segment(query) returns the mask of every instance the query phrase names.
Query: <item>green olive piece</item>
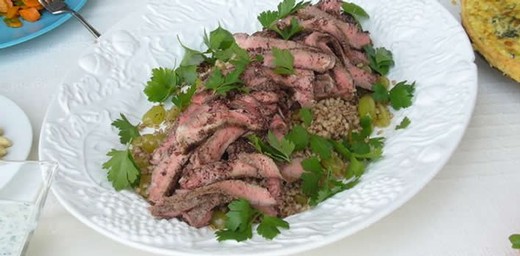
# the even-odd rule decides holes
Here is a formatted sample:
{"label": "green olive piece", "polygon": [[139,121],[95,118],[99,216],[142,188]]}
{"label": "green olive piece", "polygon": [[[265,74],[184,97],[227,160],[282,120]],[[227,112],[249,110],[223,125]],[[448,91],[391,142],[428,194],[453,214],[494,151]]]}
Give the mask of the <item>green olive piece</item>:
{"label": "green olive piece", "polygon": [[376,105],[374,99],[369,95],[365,95],[359,99],[358,112],[360,117],[364,117],[364,116],[368,115],[372,118],[376,118]]}
{"label": "green olive piece", "polygon": [[225,226],[227,219],[226,213],[220,210],[215,210],[212,215],[212,217],[210,221],[210,227],[217,230],[221,230],[225,228]]}
{"label": "green olive piece", "polygon": [[144,114],[142,120],[144,125],[148,127],[156,127],[158,126],[165,120],[166,112],[163,106],[161,105],[158,105],[154,106]]}
{"label": "green olive piece", "polygon": [[376,117],[374,121],[373,120],[374,126],[382,128],[382,127],[386,127],[390,124],[392,116],[387,106],[379,103],[377,103],[376,106]]}
{"label": "green olive piece", "polygon": [[133,139],[132,144],[132,146],[137,147],[139,147],[145,151],[146,153],[151,154],[162,142],[165,139],[166,135],[161,133],[157,134],[146,134]]}

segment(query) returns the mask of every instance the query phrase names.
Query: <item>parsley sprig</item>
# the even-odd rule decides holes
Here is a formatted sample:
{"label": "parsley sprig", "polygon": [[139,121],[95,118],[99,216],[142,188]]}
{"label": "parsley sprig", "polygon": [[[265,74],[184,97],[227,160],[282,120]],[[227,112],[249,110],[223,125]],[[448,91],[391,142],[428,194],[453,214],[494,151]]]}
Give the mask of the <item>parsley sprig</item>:
{"label": "parsley sprig", "polygon": [[294,57],[289,50],[283,49],[273,48],[272,51],[274,59],[274,72],[281,75],[290,75],[294,74]]}
{"label": "parsley sprig", "polygon": [[414,95],[415,89],[415,82],[409,84],[406,80],[398,83],[389,90],[383,85],[379,83],[374,84],[373,87],[374,93],[373,91],[372,97],[376,102],[380,102],[384,104],[389,103],[395,110],[399,110],[403,108],[406,108],[412,105],[412,100]]}
{"label": "parsley sprig", "polygon": [[[108,171],[107,176],[108,180],[112,183],[113,187],[118,191],[128,188],[133,187],[139,183],[140,173],[127,146],[126,150],[117,150],[113,149],[106,154],[111,158],[101,166]],[[128,145],[135,138],[139,137],[140,135],[137,125],[131,124],[125,115],[121,113],[121,119],[116,120],[111,124],[119,130],[120,143]]]}
{"label": "parsley sprig", "polygon": [[371,45],[364,46],[364,48],[369,60],[369,65],[371,69],[382,75],[387,75],[391,67],[395,65],[392,52],[383,47],[375,48]]}
{"label": "parsley sprig", "polygon": [[299,24],[296,18],[293,17],[290,22],[290,25],[280,29],[277,24],[278,21],[294,13],[300,9],[303,8],[310,3],[301,1],[297,3],[295,0],[285,0],[277,6],[277,11],[264,11],[257,17],[263,28],[275,31],[277,33],[283,38],[287,40],[291,38],[295,35],[302,31],[303,29]]}
{"label": "parsley sprig", "polygon": [[229,210],[227,214],[226,213],[227,219],[225,225],[225,229],[216,232],[217,240],[219,241],[230,240],[243,241],[252,238],[253,223],[258,220],[260,222],[256,230],[258,234],[269,240],[271,240],[281,232],[280,229],[289,229],[289,223],[277,217],[266,215],[251,207],[250,203],[244,199],[239,199],[232,202],[228,205]]}
{"label": "parsley sprig", "polygon": [[509,239],[512,245],[512,248],[516,249],[520,249],[520,234],[514,234],[510,236]]}
{"label": "parsley sprig", "polygon": [[254,134],[249,136],[250,143],[254,146],[257,151],[266,155],[270,157],[274,160],[280,162],[291,162],[291,156],[295,149],[295,143],[294,143],[286,138],[282,138],[280,141],[270,130],[267,135],[267,143]]}
{"label": "parsley sprig", "polygon": [[343,12],[352,16],[358,21],[363,18],[369,18],[369,16],[367,12],[361,7],[360,6],[353,3],[347,2],[343,2],[342,7]]}
{"label": "parsley sprig", "polygon": [[[351,188],[357,184],[360,178],[364,173],[369,162],[379,159],[382,155],[383,142],[383,138],[371,138],[372,129],[372,122],[370,116],[365,116],[360,122],[362,129],[358,132],[352,132],[348,138],[341,140],[334,140],[328,139],[315,135],[311,135],[310,144],[310,148],[314,155],[302,161],[302,165],[304,172],[301,177],[302,181],[302,189],[305,195],[309,196],[309,204],[313,206],[340,192]],[[340,171],[338,177],[338,170],[333,170],[339,166],[332,166],[336,163],[343,163],[344,161],[349,163],[345,169]],[[345,179],[342,182],[341,178]]]}

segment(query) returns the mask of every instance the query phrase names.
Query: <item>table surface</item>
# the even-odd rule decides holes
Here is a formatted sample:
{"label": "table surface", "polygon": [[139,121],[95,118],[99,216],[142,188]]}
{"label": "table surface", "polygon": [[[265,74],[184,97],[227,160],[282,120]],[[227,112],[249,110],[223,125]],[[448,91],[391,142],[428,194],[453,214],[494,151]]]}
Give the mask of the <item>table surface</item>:
{"label": "table surface", "polygon": [[[305,252],[299,255],[444,255],[455,256],[519,255],[518,251],[513,250],[508,239],[509,235],[520,232],[520,126],[520,85],[504,77],[478,56],[476,62],[479,69],[479,89],[477,103],[472,120],[461,143],[449,162],[425,188],[406,204],[385,218],[365,229],[330,245]],[[36,160],[38,156],[37,148],[39,133],[46,109],[53,94],[57,90],[68,67],[73,65],[85,49],[96,43],[93,38],[76,20],[71,20],[53,31],[34,40],[9,48],[0,50],[0,93],[15,101],[29,116],[35,135],[30,159]],[[153,255],[118,243],[101,235],[80,222],[70,214],[50,195],[38,228],[35,233],[28,250],[28,256],[70,256],[111,255],[140,256]],[[144,7],[142,0],[109,1],[89,0],[81,12],[100,32],[106,32],[119,21],[137,9]],[[460,7],[452,0],[439,0],[458,20]]]}

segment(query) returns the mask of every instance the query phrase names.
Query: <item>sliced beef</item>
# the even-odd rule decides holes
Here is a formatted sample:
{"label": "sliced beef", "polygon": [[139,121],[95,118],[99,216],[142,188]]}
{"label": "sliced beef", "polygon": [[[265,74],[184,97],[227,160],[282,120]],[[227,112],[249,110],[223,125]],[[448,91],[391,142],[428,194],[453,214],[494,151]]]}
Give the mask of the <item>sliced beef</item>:
{"label": "sliced beef", "polygon": [[[333,55],[320,52],[301,49],[289,49],[290,52],[294,58],[294,62],[293,64],[295,68],[317,71],[322,73],[333,68],[335,64],[336,60],[335,56]],[[272,68],[276,67],[275,63],[274,65],[275,58],[271,52],[268,52],[263,55],[264,57],[263,65]]]}
{"label": "sliced beef", "polygon": [[235,141],[246,132],[245,128],[234,126],[227,126],[229,127],[224,127],[218,130],[201,145],[196,149],[190,159],[191,163],[195,166],[201,166],[213,162],[220,160],[222,156],[225,152],[229,145]]}
{"label": "sliced beef", "polygon": [[209,225],[211,220],[214,208],[220,205],[222,205],[230,202],[234,199],[232,197],[220,194],[214,194],[203,198],[205,199],[199,205],[189,210],[182,213],[181,215],[184,220],[190,225],[197,228],[203,227]]}
{"label": "sliced beef", "polygon": [[302,166],[301,163],[303,160],[303,158],[293,158],[291,162],[287,164],[280,166],[280,170],[281,174],[285,180],[289,182],[293,182],[299,180],[304,171]]}
{"label": "sliced beef", "polygon": [[247,129],[255,131],[266,129],[266,121],[263,116],[254,115],[243,110],[244,109],[231,110],[224,104],[218,101],[214,101],[209,104],[204,104],[183,124],[180,123],[176,131],[176,139],[178,143],[185,146],[189,146],[200,142],[207,138],[214,131],[218,128],[224,125],[233,125],[247,128]]}
{"label": "sliced beef", "polygon": [[239,157],[231,161],[221,161],[210,163],[206,165],[186,170],[183,176],[179,181],[180,187],[183,189],[191,189],[203,186],[224,180],[236,178],[250,177],[255,178],[274,178],[279,179],[282,177],[275,163],[268,157],[264,155],[256,153],[250,154],[243,153],[237,156]]}
{"label": "sliced beef", "polygon": [[[370,44],[371,40],[368,33],[359,30],[359,28],[354,24],[347,23],[328,13],[314,6],[308,6],[303,8],[298,11],[298,16],[308,20],[319,20],[323,24],[330,24],[337,27],[343,35],[342,39],[343,38],[347,38],[349,45],[356,49],[361,49],[365,46]],[[337,36],[336,31],[333,35],[333,36]]]}
{"label": "sliced beef", "polygon": [[176,134],[176,130],[179,125],[185,123],[189,119],[191,115],[199,109],[201,105],[206,103],[214,99],[216,96],[207,90],[199,90],[193,95],[191,103],[185,111],[181,113],[177,119],[175,120],[175,124],[172,129],[168,136],[158,148],[153,152],[152,159],[151,163],[155,165],[159,164],[162,160],[167,158],[171,155],[173,151],[172,146],[177,145]]}
{"label": "sliced beef", "polygon": [[242,48],[248,50],[271,50],[272,48],[287,49],[303,49],[308,48],[308,46],[294,41],[279,39],[260,36],[250,36],[244,33],[238,33],[234,35],[236,43]]}
{"label": "sliced beef", "polygon": [[[346,66],[347,73],[348,72],[349,73],[353,80],[355,86],[363,88],[368,90],[372,90],[372,85],[378,80],[378,76],[375,74],[351,64],[350,64]],[[338,72],[343,72],[343,67],[341,67],[337,66],[334,73],[335,74]]]}
{"label": "sliced beef", "polygon": [[160,163],[154,168],[151,179],[151,183],[148,191],[149,195],[148,199],[152,202],[157,202],[159,201],[170,192],[177,182],[182,172],[182,168],[186,163],[190,157],[191,153],[186,153],[174,151],[170,157]]}
{"label": "sliced beef", "polygon": [[299,102],[302,107],[311,107],[315,102],[314,98],[313,81],[315,77],[313,72],[309,70],[305,70],[295,69],[295,74],[285,76],[277,74],[271,69],[269,68],[253,64],[248,67],[242,76],[242,80],[244,81],[245,85],[251,88],[259,88],[265,83],[274,83],[293,90],[295,100]]}
{"label": "sliced beef", "polygon": [[320,0],[316,5],[318,8],[330,14],[336,16],[334,17],[339,17],[341,12],[342,6],[343,1],[339,0]]}
{"label": "sliced beef", "polygon": [[244,153],[252,153],[256,152],[256,150],[251,144],[247,138],[242,137],[233,143],[227,148],[226,153],[227,154],[229,159],[233,159],[238,157],[239,154]]}
{"label": "sliced beef", "polygon": [[354,95],[352,94],[356,91],[355,88],[355,82],[350,72],[341,65],[337,65],[333,70],[332,72],[332,76],[336,82],[336,86],[337,94],[340,95]]}
{"label": "sliced beef", "polygon": [[206,197],[218,194],[230,197],[234,199],[241,198],[248,200],[253,206],[257,206],[266,207],[276,205],[276,201],[272,196],[267,189],[257,185],[250,184],[240,180],[226,180],[192,190],[174,194],[172,196],[163,198],[160,202],[151,207],[151,212],[153,216],[167,218],[180,216],[184,212],[192,209],[211,200]]}
{"label": "sliced beef", "polygon": [[269,130],[273,132],[273,133],[278,139],[282,139],[287,133],[288,131],[288,127],[284,120],[283,119],[279,114],[276,114],[273,118],[270,124],[269,129]]}
{"label": "sliced beef", "polygon": [[355,65],[360,64],[368,64],[368,59],[364,53],[360,51],[353,49],[349,48],[345,49],[339,41],[334,37],[328,34],[320,32],[313,32],[304,38],[304,43],[310,46],[318,48],[329,54],[333,54],[339,58],[344,65],[351,63]]}

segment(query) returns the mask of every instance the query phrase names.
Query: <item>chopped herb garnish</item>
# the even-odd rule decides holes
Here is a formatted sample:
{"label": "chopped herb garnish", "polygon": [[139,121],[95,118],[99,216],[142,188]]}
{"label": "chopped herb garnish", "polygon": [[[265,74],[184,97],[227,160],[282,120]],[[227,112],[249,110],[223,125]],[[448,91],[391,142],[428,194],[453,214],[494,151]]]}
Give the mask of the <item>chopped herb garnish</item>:
{"label": "chopped herb garnish", "polygon": [[102,167],[108,171],[107,179],[112,183],[114,188],[118,191],[128,188],[134,187],[138,182],[140,173],[133,159],[129,150],[117,150],[113,149],[106,155],[111,157],[108,161],[104,163]]}
{"label": "chopped herb garnish", "polygon": [[367,12],[361,7],[360,6],[353,3],[345,2],[343,2],[342,6],[343,12],[349,14],[355,18],[357,20],[359,20],[361,18],[369,18],[369,16]]}
{"label": "chopped herb garnish", "polygon": [[398,110],[402,108],[406,108],[412,105],[412,100],[415,89],[415,82],[411,84],[407,84],[407,81],[402,81],[404,82],[400,82],[393,87],[389,92],[390,105],[396,110]]}
{"label": "chopped herb garnish", "polygon": [[272,51],[274,59],[274,65],[275,67],[274,72],[278,74],[285,75],[289,75],[294,74],[294,57],[289,50],[274,48],[273,47]]}
{"label": "chopped herb garnish", "polygon": [[378,102],[386,104],[389,100],[389,94],[388,90],[384,85],[380,83],[377,83],[372,86],[373,91],[372,96],[372,98],[377,102]]}
{"label": "chopped herb garnish", "polygon": [[217,231],[216,234],[218,241],[233,240],[240,242],[252,238],[252,226],[254,221],[259,219],[260,223],[256,229],[258,233],[265,238],[271,240],[279,234],[281,228],[285,229],[289,229],[289,223],[277,217],[266,215],[251,207],[250,203],[244,199],[239,199],[232,202],[228,205],[229,211],[226,215],[227,219],[225,225],[226,229]]}
{"label": "chopped herb garnish", "polygon": [[181,111],[185,109],[190,105],[191,101],[192,98],[197,89],[197,84],[193,83],[190,87],[189,86],[185,92],[180,92],[172,98],[172,103],[181,110]]}
{"label": "chopped herb garnish", "polygon": [[299,24],[298,20],[294,17],[292,17],[289,26],[286,26],[282,29],[280,29],[275,23],[270,29],[278,33],[284,40],[288,40],[294,36],[302,31],[303,31],[303,27]]}
{"label": "chopped herb garnish", "polygon": [[309,143],[309,134],[307,130],[303,127],[300,125],[295,125],[288,133],[285,137],[288,140],[292,142],[295,146],[294,150],[297,151],[303,150],[307,148]]}
{"label": "chopped herb garnish", "polygon": [[259,21],[264,28],[272,30],[276,32],[286,40],[290,39],[295,35],[303,30],[299,24],[296,18],[292,18],[289,26],[281,30],[277,25],[278,21],[294,13],[300,9],[308,5],[310,2],[302,2],[296,3],[295,0],[285,0],[278,5],[278,11],[265,11],[261,13],[258,17]]}
{"label": "chopped herb garnish", "polygon": [[144,92],[148,96],[148,101],[153,102],[162,102],[166,100],[172,93],[176,88],[178,84],[178,79],[175,70],[167,68],[153,68],[152,71],[152,76],[150,80],[145,87]]}
{"label": "chopped herb garnish", "polygon": [[116,119],[116,120],[112,122],[112,127],[113,126],[119,129],[119,133],[120,141],[122,144],[126,144],[130,142],[135,138],[140,136],[140,133],[137,125],[132,125],[124,114],[120,114],[121,118],[122,119]]}
{"label": "chopped herb garnish", "polygon": [[408,84],[407,81],[403,81],[396,84],[392,89],[388,90],[383,85],[378,83],[374,84],[373,88],[374,92],[372,94],[372,98],[376,101],[384,104],[389,103],[396,110],[409,107],[412,103],[412,99],[415,91],[415,82],[411,84]]}
{"label": "chopped herb garnish", "polygon": [[510,236],[509,239],[512,245],[512,248],[516,249],[520,249],[520,234],[514,234]]}
{"label": "chopped herb garnish", "polygon": [[310,136],[310,141],[309,139],[310,144],[310,148],[312,152],[320,156],[321,159],[324,160],[331,158],[333,146],[331,142],[327,139],[323,137],[314,134]]}
{"label": "chopped herb garnish", "polygon": [[303,124],[307,127],[309,127],[312,123],[314,117],[313,116],[312,110],[309,108],[301,108],[298,113],[299,118],[303,121]]}
{"label": "chopped herb garnish", "polygon": [[395,63],[394,62],[392,53],[388,50],[383,47],[374,49],[372,45],[364,46],[365,53],[366,52],[369,59],[369,65],[373,70],[382,75],[387,75],[391,67],[393,67]]}
{"label": "chopped herb garnish", "polygon": [[291,141],[286,138],[282,138],[280,141],[270,130],[267,136],[267,140],[268,144],[264,142],[258,137],[256,135],[252,135],[248,137],[251,143],[257,151],[266,155],[277,161],[282,162],[290,162],[292,153],[295,149],[295,144]]}
{"label": "chopped herb garnish", "polygon": [[400,124],[396,126],[395,130],[403,129],[407,128],[411,122],[411,121],[408,117],[404,117],[404,118],[400,123]]}

